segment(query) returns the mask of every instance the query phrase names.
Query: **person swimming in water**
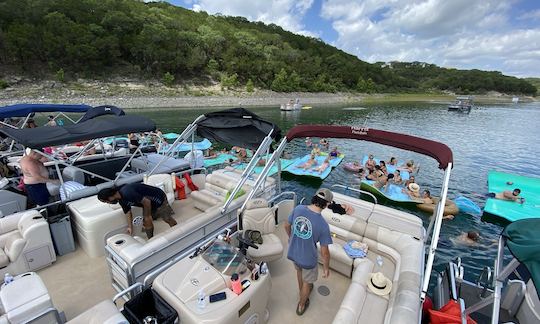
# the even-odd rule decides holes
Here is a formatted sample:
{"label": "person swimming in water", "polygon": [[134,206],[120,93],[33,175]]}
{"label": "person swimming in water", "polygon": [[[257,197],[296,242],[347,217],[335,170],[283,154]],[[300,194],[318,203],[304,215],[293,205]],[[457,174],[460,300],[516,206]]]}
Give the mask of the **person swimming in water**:
{"label": "person swimming in water", "polygon": [[423,191],[423,194],[422,199],[424,203],[429,204],[434,204],[434,201],[431,196],[430,191],[426,189],[426,190]]}
{"label": "person swimming in water", "polygon": [[333,148],[331,152],[329,152],[330,159],[331,158],[337,158],[339,156],[340,152],[339,153],[338,148],[337,146]]}
{"label": "person swimming in water", "polygon": [[523,204],[525,201],[525,199],[519,196],[521,192],[520,188],[516,188],[512,190],[513,191],[507,190],[497,193],[489,193],[486,197],[493,198],[503,200],[514,201],[518,203]]}

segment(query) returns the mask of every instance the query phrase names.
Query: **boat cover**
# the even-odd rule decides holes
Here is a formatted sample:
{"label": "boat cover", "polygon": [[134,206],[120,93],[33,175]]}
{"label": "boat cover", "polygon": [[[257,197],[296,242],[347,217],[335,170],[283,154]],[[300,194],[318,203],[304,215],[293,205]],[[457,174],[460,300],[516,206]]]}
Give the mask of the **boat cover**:
{"label": "boat cover", "polygon": [[333,168],[337,166],[344,158],[344,154],[341,154],[337,157],[330,160],[330,166],[323,171],[319,173],[316,169],[324,162],[328,153],[321,153],[321,155],[316,157],[317,164],[309,169],[305,170],[298,167],[303,164],[309,160],[310,154],[304,156],[296,159],[283,171],[285,171],[295,175],[304,176],[309,176],[317,178],[324,179],[329,175]]}
{"label": "boat cover", "polygon": [[495,171],[488,172],[488,192],[495,193],[518,188],[521,190],[520,196],[526,200],[523,204],[517,202],[491,198],[487,199],[484,211],[483,220],[505,225],[510,222],[528,218],[535,218],[540,216],[540,178],[527,177],[513,174]]}
{"label": "boat cover", "polygon": [[115,106],[109,105],[101,105],[103,106],[99,106],[89,109],[85,114],[78,122],[79,123],[95,118],[99,116],[107,115],[111,115],[120,116],[125,115],[125,112],[121,109]]}
{"label": "boat cover", "polygon": [[11,105],[0,107],[0,118],[21,117],[25,117],[31,113],[42,112],[61,112],[84,113],[93,107],[86,105],[82,104],[78,105],[56,104],[17,104],[15,105]]}
{"label": "boat cover", "polygon": [[[510,251],[516,259],[526,266],[530,274],[538,295],[540,296],[540,218],[529,218],[531,219],[518,220],[508,225],[504,230],[502,234],[506,240],[506,244]],[[539,212],[536,217],[540,216]]]}
{"label": "boat cover", "polygon": [[281,138],[281,131],[278,126],[270,122],[264,120],[255,114],[243,108],[235,108],[231,109],[205,114],[203,119],[197,123],[197,134],[202,137],[222,143],[239,146],[244,148],[256,150],[260,145],[263,139],[270,133],[272,138],[277,141]]}
{"label": "boat cover", "polygon": [[102,119],[92,119],[81,123],[65,126],[45,127],[18,129],[6,128],[0,128],[0,132],[13,139],[24,146],[36,149],[40,149],[44,147],[53,146],[106,137],[122,134],[154,131],[156,127],[153,121],[145,117],[134,115],[125,115],[114,118]]}
{"label": "boat cover", "polygon": [[399,148],[430,156],[438,161],[440,169],[446,169],[449,163],[453,163],[453,156],[452,152],[448,146],[442,143],[418,137],[364,127],[346,126],[318,125],[300,125],[292,128],[288,131],[286,137],[289,142],[295,138],[304,137],[344,138],[363,140]]}

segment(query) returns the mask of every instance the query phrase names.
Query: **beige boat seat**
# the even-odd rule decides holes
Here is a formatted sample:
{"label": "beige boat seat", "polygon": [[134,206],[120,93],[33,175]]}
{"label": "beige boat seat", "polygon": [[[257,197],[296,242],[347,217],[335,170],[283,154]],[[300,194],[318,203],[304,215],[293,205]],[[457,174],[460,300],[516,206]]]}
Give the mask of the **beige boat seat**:
{"label": "beige boat seat", "polygon": [[[191,192],[191,196],[194,200],[194,206],[200,210],[205,211],[225,201],[229,193],[235,188],[237,181],[233,178],[221,173],[213,173],[206,176],[206,181],[203,188],[197,191]],[[246,187],[243,192],[247,192]]]}
{"label": "beige boat seat", "polygon": [[144,181],[145,184],[157,187],[163,190],[166,194],[169,205],[172,205],[175,199],[175,185],[174,174],[156,174],[145,178]]}
{"label": "beige boat seat", "polygon": [[32,210],[10,215],[0,219],[0,275],[3,277],[6,272],[14,275],[44,267],[52,263],[56,258],[50,234],[49,227],[47,222],[38,211]]}
{"label": "beige boat seat", "polygon": [[110,300],[104,300],[66,323],[71,324],[123,324],[123,323],[127,324],[129,322],[127,320],[117,308],[115,304]]}
{"label": "beige boat seat", "polygon": [[242,222],[243,230],[256,230],[261,232],[263,243],[256,245],[260,248],[256,249],[249,247],[247,251],[248,256],[256,262],[264,261],[267,262],[273,261],[281,258],[284,248],[280,238],[274,233],[276,229],[276,223],[275,218],[276,208],[272,208],[268,206],[268,202],[262,198],[257,198],[249,201],[246,205],[246,207],[242,214]]}

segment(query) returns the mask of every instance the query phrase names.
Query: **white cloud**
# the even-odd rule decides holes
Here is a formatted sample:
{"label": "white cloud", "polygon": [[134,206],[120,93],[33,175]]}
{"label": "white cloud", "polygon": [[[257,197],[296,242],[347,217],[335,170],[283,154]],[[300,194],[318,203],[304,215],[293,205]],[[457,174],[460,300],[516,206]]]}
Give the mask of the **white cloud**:
{"label": "white cloud", "polygon": [[[333,0],[324,0],[320,16],[329,21],[339,37],[332,44],[369,62],[384,61],[423,61],[449,67],[497,70],[517,76],[540,76],[540,26],[535,26],[528,29],[513,27],[509,18],[511,7],[515,1],[502,2],[495,0]],[[526,18],[533,19],[538,14],[533,10]]]}
{"label": "white cloud", "polygon": [[318,33],[306,30],[302,22],[303,17],[313,4],[314,0],[253,0],[247,2],[243,0],[193,0],[193,10],[199,11],[203,10],[211,14],[220,13],[224,15],[235,16],[242,16],[251,21],[261,21],[267,23],[273,23],[280,26],[285,29],[296,33],[308,36],[317,37]]}
{"label": "white cloud", "polygon": [[535,10],[525,13],[519,17],[519,19],[524,20],[540,20],[540,9],[536,9],[538,10]]}

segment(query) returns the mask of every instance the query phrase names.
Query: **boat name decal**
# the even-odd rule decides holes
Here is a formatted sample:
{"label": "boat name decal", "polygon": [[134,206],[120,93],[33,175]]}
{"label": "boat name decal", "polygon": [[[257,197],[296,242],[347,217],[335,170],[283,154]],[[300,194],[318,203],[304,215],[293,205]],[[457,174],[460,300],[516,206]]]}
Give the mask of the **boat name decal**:
{"label": "boat name decal", "polygon": [[369,130],[369,127],[365,127],[351,126],[351,132],[352,134],[363,135],[367,135]]}

